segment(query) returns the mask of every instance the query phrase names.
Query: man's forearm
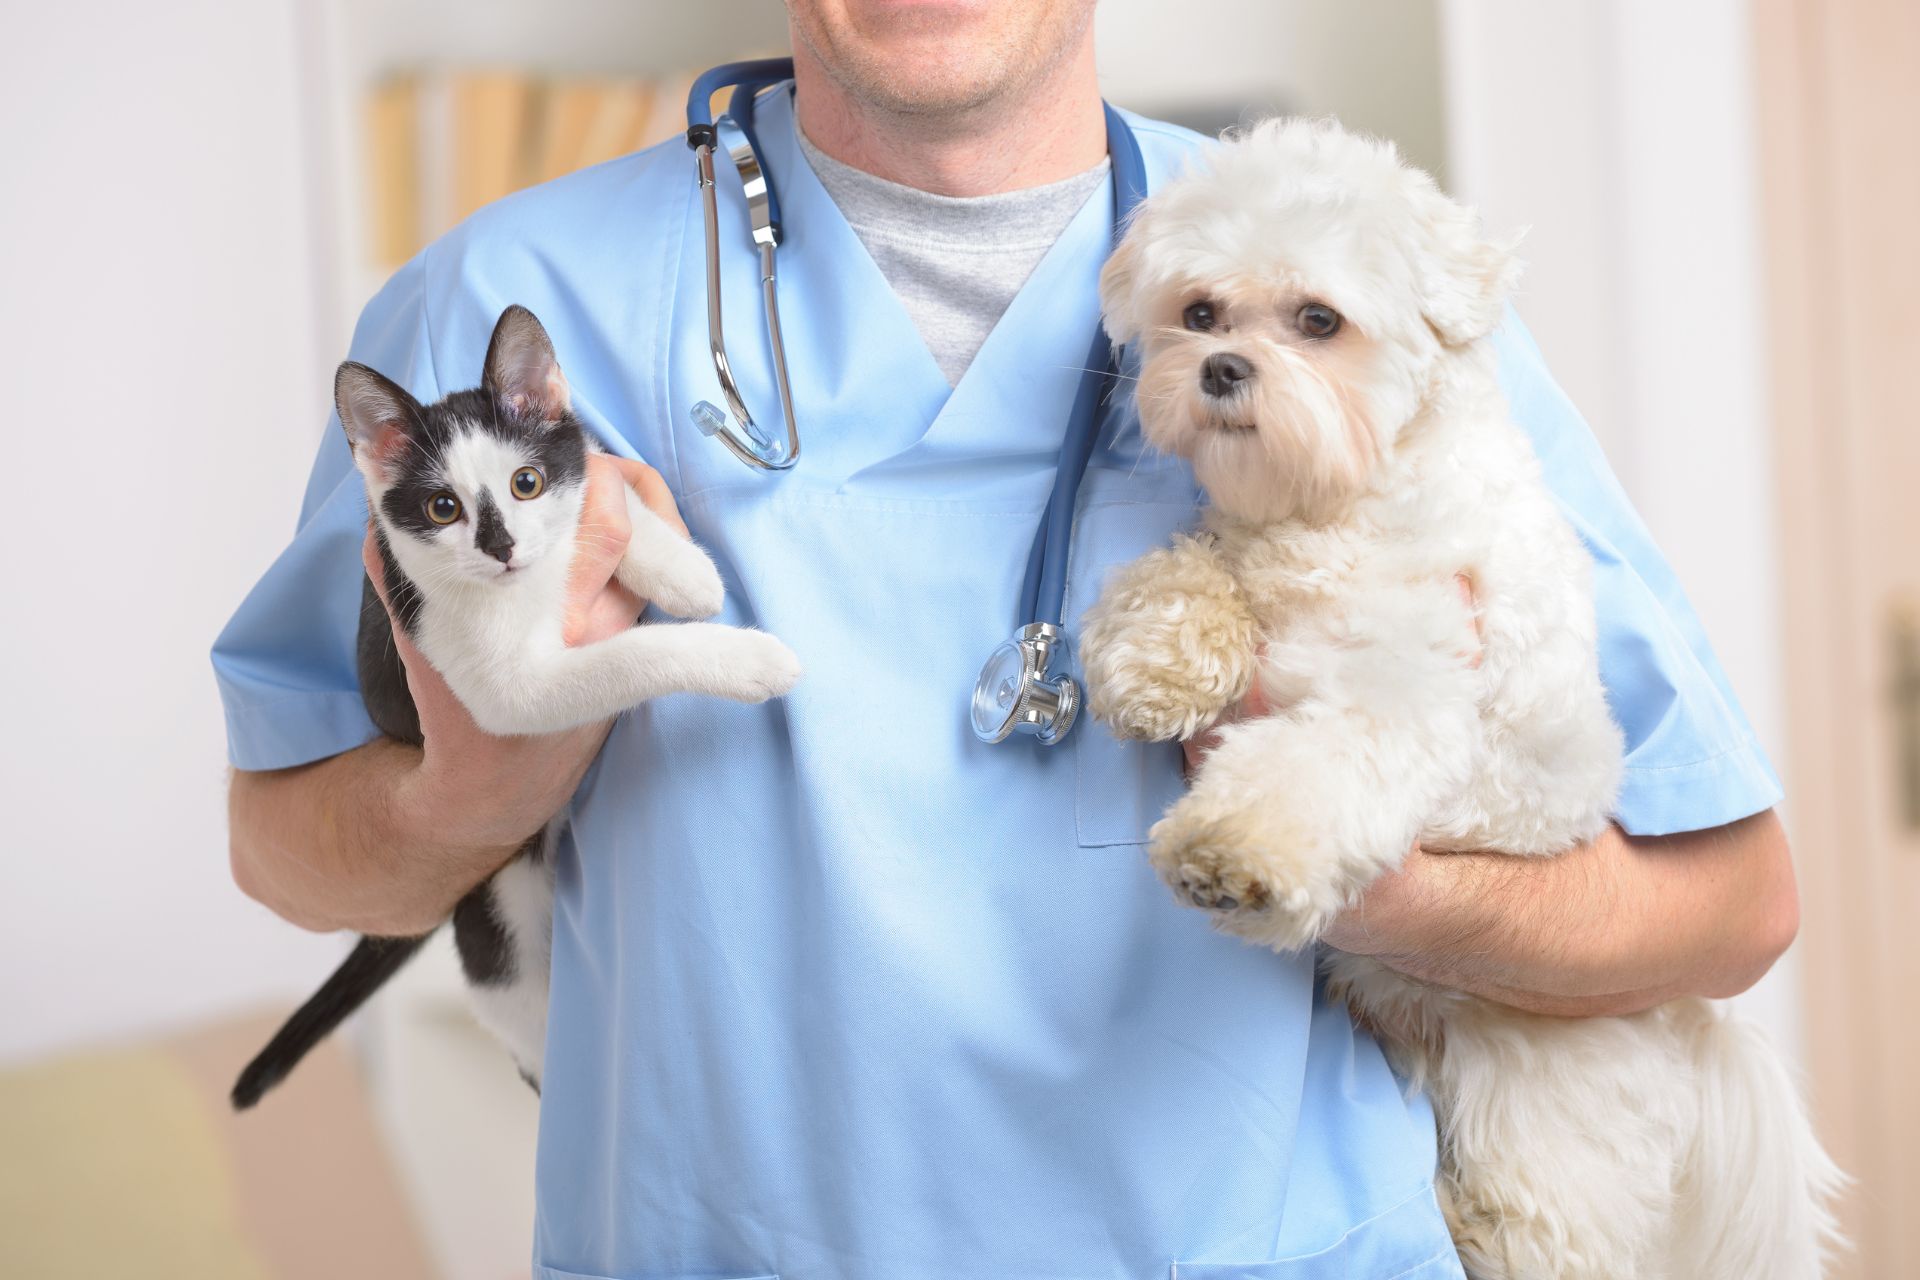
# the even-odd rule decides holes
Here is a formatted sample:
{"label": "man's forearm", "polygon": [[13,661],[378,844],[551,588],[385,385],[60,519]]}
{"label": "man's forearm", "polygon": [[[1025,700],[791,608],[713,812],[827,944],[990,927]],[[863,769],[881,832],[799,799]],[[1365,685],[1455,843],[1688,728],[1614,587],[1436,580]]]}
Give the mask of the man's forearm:
{"label": "man's forearm", "polygon": [[1633,1012],[1685,995],[1731,996],[1755,982],[1792,940],[1799,919],[1790,859],[1778,820],[1769,812],[1711,831],[1659,838],[1631,838],[1612,828],[1588,846],[1551,858],[1417,853],[1392,883],[1379,886],[1335,928],[1328,940],[1344,949],[1370,954],[1410,975],[1540,1013],[1585,1016]]}
{"label": "man's forearm", "polygon": [[242,890],[294,924],[318,931],[346,929],[382,936],[413,936],[427,931],[445,919],[458,898],[513,855],[513,845],[461,847],[438,840],[414,821],[423,807],[408,793],[422,759],[420,750],[385,738],[337,756],[285,770],[234,773],[229,792],[230,851],[234,878]]}

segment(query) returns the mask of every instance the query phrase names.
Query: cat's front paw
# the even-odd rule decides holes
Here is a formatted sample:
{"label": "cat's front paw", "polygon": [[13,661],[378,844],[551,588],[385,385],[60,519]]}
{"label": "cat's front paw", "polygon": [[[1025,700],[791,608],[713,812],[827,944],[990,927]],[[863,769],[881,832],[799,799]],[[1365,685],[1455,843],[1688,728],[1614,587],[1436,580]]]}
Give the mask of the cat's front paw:
{"label": "cat's front paw", "polygon": [[1309,834],[1244,809],[1212,813],[1188,800],[1174,805],[1150,833],[1150,858],[1155,869],[1183,903],[1212,913],[1216,928],[1276,950],[1296,951],[1315,943],[1359,889],[1330,859],[1320,857]]}
{"label": "cat's front paw", "polygon": [[648,576],[647,589],[653,604],[672,616],[689,619],[708,619],[719,613],[724,603],[724,585],[719,571],[705,552],[691,542],[682,542],[665,553],[666,561],[652,566]]}
{"label": "cat's front paw", "polygon": [[768,633],[744,629],[731,629],[719,655],[724,668],[717,694],[737,701],[755,703],[784,695],[792,689],[802,675],[802,666],[796,654],[784,643]]}

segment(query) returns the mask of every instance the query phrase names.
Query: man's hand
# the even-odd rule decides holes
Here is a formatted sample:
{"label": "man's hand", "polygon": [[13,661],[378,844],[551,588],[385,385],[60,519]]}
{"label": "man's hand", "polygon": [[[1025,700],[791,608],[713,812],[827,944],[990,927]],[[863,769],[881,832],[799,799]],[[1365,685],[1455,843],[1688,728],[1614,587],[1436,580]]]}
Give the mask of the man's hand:
{"label": "man's hand", "polygon": [[[1637,1012],[1689,994],[1722,999],[1745,990],[1760,978],[1792,941],[1798,927],[1798,901],[1788,845],[1778,819],[1771,811],[1712,830],[1655,838],[1630,837],[1613,826],[1586,846],[1548,858],[1470,853],[1430,854],[1415,845],[1401,869],[1374,882],[1323,936],[1329,946],[1368,956],[1408,975],[1538,1013],[1562,1016],[1608,1016]],[[1257,684],[1222,723],[1265,715],[1269,710]],[[1218,738],[1217,726],[1183,745],[1190,774]],[[1462,576],[1459,589],[1472,608],[1471,583]],[[1479,661],[1477,631],[1467,652]]]}
{"label": "man's hand", "polygon": [[1753,986],[1790,944],[1798,928],[1798,900],[1788,843],[1777,815],[1769,811],[1714,829],[1662,837],[1630,837],[1613,826],[1587,845],[1549,858],[1414,851],[1400,871],[1380,879],[1331,927],[1324,940],[1341,950],[1367,955],[1416,978],[1480,995],[1530,1012],[1561,1016],[1612,1016],[1638,1012],[1684,996],[1728,998]]}
{"label": "man's hand", "polygon": [[[401,628],[394,635],[427,744],[420,764],[403,782],[399,794],[402,812],[416,816],[435,841],[473,848],[517,848],[565,805],[606,737],[611,721],[539,737],[494,737],[484,732]],[[645,605],[613,577],[631,532],[622,487],[629,484],[652,509],[685,535],[685,529],[671,495],[656,470],[640,462],[598,454],[588,458],[586,495],[569,578],[564,636],[571,647],[609,638],[634,625]],[[384,603],[386,595],[375,539],[370,531],[363,545],[363,565]]]}
{"label": "man's hand", "polygon": [[[296,924],[316,930],[347,928],[389,936],[419,935],[444,920],[460,897],[513,856],[518,847],[565,805],[609,731],[606,723],[542,737],[496,738],[481,732],[438,674],[396,626],[396,636],[427,744],[423,751],[384,738],[329,759],[285,770],[234,773],[229,802],[233,875],[242,890]],[[567,591],[565,635],[569,645],[593,644],[633,625],[644,605],[612,577],[630,533],[623,487],[629,484],[652,510],[685,532],[676,507],[659,473],[641,463],[605,456],[589,457],[585,504]],[[368,572],[386,598],[371,535],[362,551]]]}

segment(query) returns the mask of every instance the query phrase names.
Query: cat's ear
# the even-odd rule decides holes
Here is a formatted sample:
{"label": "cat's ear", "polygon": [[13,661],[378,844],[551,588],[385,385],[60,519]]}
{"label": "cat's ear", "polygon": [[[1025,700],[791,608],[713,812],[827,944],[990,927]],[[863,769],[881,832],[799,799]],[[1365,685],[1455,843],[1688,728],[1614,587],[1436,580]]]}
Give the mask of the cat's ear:
{"label": "cat's ear", "polygon": [[511,305],[500,315],[490,342],[483,375],[483,387],[513,412],[544,422],[556,421],[568,412],[571,394],[547,333],[533,313],[520,305]]}
{"label": "cat's ear", "polygon": [[349,360],[338,367],[335,382],[336,408],[356,462],[371,481],[387,483],[393,463],[411,444],[412,432],[420,419],[421,407],[408,392],[373,369]]}

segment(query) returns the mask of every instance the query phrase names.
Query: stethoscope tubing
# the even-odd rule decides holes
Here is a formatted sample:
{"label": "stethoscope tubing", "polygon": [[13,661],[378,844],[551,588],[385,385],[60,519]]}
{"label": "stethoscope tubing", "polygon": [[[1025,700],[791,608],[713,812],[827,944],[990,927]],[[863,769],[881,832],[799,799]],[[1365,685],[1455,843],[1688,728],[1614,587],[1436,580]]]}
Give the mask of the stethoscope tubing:
{"label": "stethoscope tubing", "polygon": [[[762,89],[791,77],[791,60],[770,59],[721,65],[699,76],[689,92],[687,141],[695,156],[703,219],[709,352],[733,424],[705,401],[695,407],[694,420],[741,461],[758,470],[781,471],[794,467],[800,455],[800,436],[795,415],[778,302],[776,250],[784,235],[776,185],[763,163],[754,124],[755,97]],[[722,316],[718,202],[713,154],[721,144],[721,126],[711,117],[711,96],[728,85],[733,87],[726,122],[741,140],[727,150],[740,176],[759,262],[765,320],[786,439],[782,447],[753,418],[731,368]]]}
{"label": "stethoscope tubing", "polygon": [[[734,424],[704,400],[694,407],[694,421],[749,466],[769,472],[789,469],[799,458],[799,442],[778,311],[775,252],[782,238],[781,212],[773,177],[762,161],[754,119],[757,93],[791,78],[794,68],[787,58],[723,64],[698,76],[689,90],[687,142],[695,154],[702,202],[710,355]],[[1064,650],[1066,587],[1078,496],[1119,376],[1119,353],[1102,323],[1097,323],[1080,375],[1052,485],[1026,565],[1015,623],[1015,639],[998,648],[983,670],[974,701],[975,731],[984,741],[999,742],[1017,729],[1057,743],[1072,726],[1079,706],[1078,688],[1070,674],[1051,675]],[[751,417],[729,365],[722,318],[718,203],[713,159],[723,127],[739,132],[740,141],[728,151],[741,177],[760,265],[767,326],[787,440],[782,452]],[[1146,190],[1144,162],[1133,132],[1115,109],[1103,102],[1113,193],[1113,239],[1116,244]],[[1017,696],[996,701],[1011,661],[1019,664]],[[715,122],[710,108],[714,93],[733,88],[726,116]]]}
{"label": "stethoscope tubing", "polygon": [[[1078,492],[1100,434],[1100,426],[1117,380],[1119,355],[1102,323],[1096,327],[1070,414],[1052,491],[1028,563],[1016,623],[1049,622],[1064,627],[1065,589]],[[1144,162],[1132,132],[1112,106],[1104,104],[1115,212],[1113,234],[1116,245],[1132,212],[1146,193]]]}

